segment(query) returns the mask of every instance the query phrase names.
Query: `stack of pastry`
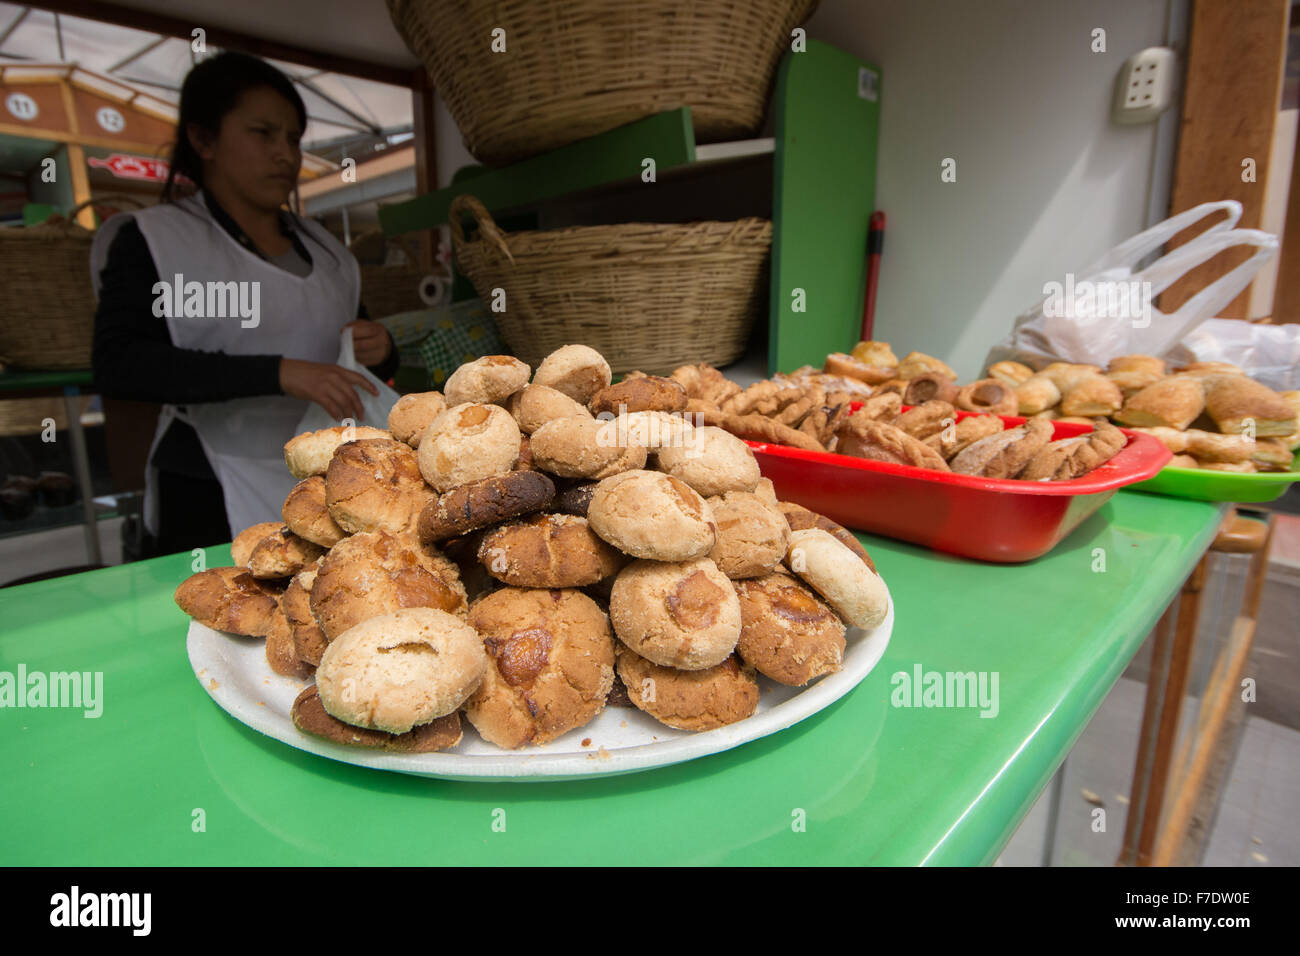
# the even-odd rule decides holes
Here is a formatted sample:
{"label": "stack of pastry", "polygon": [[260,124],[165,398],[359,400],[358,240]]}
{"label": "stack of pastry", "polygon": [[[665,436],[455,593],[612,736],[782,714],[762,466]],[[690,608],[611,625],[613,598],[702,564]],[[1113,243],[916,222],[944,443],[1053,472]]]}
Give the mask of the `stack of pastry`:
{"label": "stack of pastry", "polygon": [[1296,448],[1300,448],[1300,391],[1276,392],[1247,377],[1237,366],[1225,363],[1196,363],[1171,371],[1163,359],[1145,355],[1128,355],[1112,359],[1104,373],[1098,366],[1055,364],[1036,374],[1026,366],[1013,362],[996,363],[988,372],[1016,385],[1021,414],[1061,420],[1085,407],[1085,414],[1105,414],[1119,424],[1154,435],[1175,454],[1170,466],[1246,473],[1290,470]]}
{"label": "stack of pastry", "polygon": [[439,392],[404,396],[391,411],[388,430],[336,428],[297,436],[285,447],[286,463],[300,482],[284,502],[282,520],[245,529],[231,545],[236,566],[199,572],[176,589],[178,606],[210,628],[266,639],[266,656],[274,672],[310,681],[292,707],[298,729],[345,744],[409,752],[444,750],[460,742],[462,713],[485,740],[507,749],[543,744],[590,722],[609,703],[635,706],[673,728],[707,731],[751,716],[759,703],[759,675],[796,687],[841,668],[849,627],[874,628],[887,614],[889,594],[853,535],[826,519],[776,497],[745,443],[722,429],[687,420],[687,391],[675,380],[638,374],[612,386],[609,365],[591,348],[569,345],[548,356],[535,371],[509,356],[489,356],[459,367]]}
{"label": "stack of pastry", "polygon": [[1094,428],[1085,435],[1052,441],[1053,428],[1044,421],[1007,429],[999,415],[1016,415],[1022,410],[1017,385],[996,370],[988,377],[960,387],[956,373],[939,359],[915,351],[898,361],[887,342],[860,342],[850,354],[832,353],[821,372],[808,367],[742,389],[709,366],[685,366],[672,374],[689,394],[688,409],[704,420],[745,438],[971,475],[1028,480],[1065,480],[1080,477],[1112,458],[1126,444],[1122,433],[1099,417],[1112,411],[1110,390],[1114,390],[1114,408],[1119,408],[1119,393],[1114,384],[1102,378],[1101,388],[1087,375],[1055,369],[1036,386],[1050,389],[1053,403],[1068,393],[1078,421]]}

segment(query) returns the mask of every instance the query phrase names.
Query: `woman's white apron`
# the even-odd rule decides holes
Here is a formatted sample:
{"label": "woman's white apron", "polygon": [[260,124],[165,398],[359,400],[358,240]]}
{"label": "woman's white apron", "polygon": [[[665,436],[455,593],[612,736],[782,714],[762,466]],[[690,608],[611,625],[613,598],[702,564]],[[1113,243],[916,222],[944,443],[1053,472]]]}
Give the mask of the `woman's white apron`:
{"label": "woman's white apron", "polygon": [[[167,299],[166,319],[174,346],[233,355],[272,355],[330,364],[337,360],[341,329],[357,315],[360,281],[357,260],[321,226],[308,220],[298,220],[311,238],[303,241],[313,257],[313,268],[308,276],[297,277],[243,247],[213,218],[200,194],[180,201],[111,217],[96,234],[91,259],[95,292],[114,235],[128,217],[135,219],[146,241],[166,290],[154,289]],[[164,405],[152,443],[146,472],[145,523],[151,533],[158,534],[157,470],[151,465],[155,448],[174,417],[192,425],[222,486],[232,536],[254,523],[280,520],[282,503],[295,482],[284,463],[283,446],[292,436],[309,403],[289,396],[274,395],[184,406]],[[181,314],[175,314],[177,282],[183,291]]]}

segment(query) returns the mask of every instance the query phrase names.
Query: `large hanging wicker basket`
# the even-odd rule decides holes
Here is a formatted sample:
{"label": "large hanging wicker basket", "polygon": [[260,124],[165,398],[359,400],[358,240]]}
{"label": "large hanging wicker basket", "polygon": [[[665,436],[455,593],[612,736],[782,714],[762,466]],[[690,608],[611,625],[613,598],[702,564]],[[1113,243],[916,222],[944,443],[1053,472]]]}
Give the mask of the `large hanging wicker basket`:
{"label": "large hanging wicker basket", "polygon": [[489,164],[503,164],[564,145],[669,109],[690,106],[698,142],[748,138],[760,129],[779,57],[791,47],[791,31],[812,13],[818,0],[501,0],[387,0],[394,24],[413,52],[422,60],[475,158]]}
{"label": "large hanging wicker basket", "polygon": [[75,222],[76,213],[89,204],[128,202],[137,206],[141,203],[129,196],[100,197],[77,205],[66,218],[32,226],[0,229],[0,256],[4,272],[0,287],[0,363],[26,369],[90,369],[96,301],[90,275],[90,250],[95,234]]}
{"label": "large hanging wicker basket", "polygon": [[[772,230],[769,220],[749,218],[731,222],[703,222],[688,224],[627,224],[568,228],[552,231],[503,233],[477,198],[462,194],[451,203],[450,222],[457,263],[490,308],[498,288],[505,294],[505,310],[492,315],[513,353],[534,367],[550,352],[566,344],[586,344],[602,353],[616,373],[638,370],[664,375],[680,365],[705,361],[722,366],[739,358],[744,352],[753,323],[766,301],[766,282]],[[467,241],[461,218],[468,211],[478,223],[480,237]]]}

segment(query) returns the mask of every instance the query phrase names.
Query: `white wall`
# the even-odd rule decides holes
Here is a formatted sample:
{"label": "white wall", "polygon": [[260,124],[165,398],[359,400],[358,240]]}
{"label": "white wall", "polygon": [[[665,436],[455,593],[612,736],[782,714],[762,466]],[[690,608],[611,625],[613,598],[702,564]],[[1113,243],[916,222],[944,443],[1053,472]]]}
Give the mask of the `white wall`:
{"label": "white wall", "polygon": [[[1012,319],[1042,296],[1042,284],[1088,265],[1105,250],[1145,227],[1157,126],[1119,126],[1108,120],[1115,79],[1122,62],[1139,48],[1164,45],[1167,0],[824,0],[809,24],[809,36],[832,43],[881,67],[883,75],[876,205],[889,217],[876,307],[875,338],[890,341],[899,357],[913,348],[945,359],[966,380],[979,374],[987,349],[1009,329]],[[957,182],[940,182],[940,163],[949,156],[957,161]],[[1164,154],[1155,175],[1157,190],[1166,189],[1171,172]],[[1091,31],[1106,29],[1106,53],[1090,52]]]}
{"label": "white wall", "polygon": [[[986,350],[1008,330],[1014,317],[1042,297],[1043,284],[1084,268],[1111,246],[1146,227],[1151,184],[1159,210],[1171,176],[1172,151],[1167,141],[1156,162],[1156,125],[1118,126],[1108,119],[1115,79],[1123,60],[1142,47],[1165,45],[1167,5],[1183,10],[1187,0],[823,0],[809,24],[809,37],[829,42],[883,68],[876,203],[889,217],[876,307],[875,336],[891,342],[899,356],[913,349],[943,357],[966,381],[980,373]],[[457,168],[472,161],[445,106],[438,100],[435,124],[439,186],[446,185]],[[940,182],[940,163],[949,156],[957,161],[957,182]],[[1092,30],[1106,30],[1106,53],[1091,53]],[[1173,109],[1164,124],[1176,126]]]}

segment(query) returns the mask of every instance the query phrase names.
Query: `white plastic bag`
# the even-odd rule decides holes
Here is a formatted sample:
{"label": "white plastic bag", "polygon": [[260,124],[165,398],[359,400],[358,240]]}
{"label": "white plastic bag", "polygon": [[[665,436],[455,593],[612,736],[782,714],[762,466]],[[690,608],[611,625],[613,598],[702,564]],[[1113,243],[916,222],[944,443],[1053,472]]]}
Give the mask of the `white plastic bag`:
{"label": "white plastic bag", "polygon": [[[351,328],[344,328],[340,336],[340,349],[337,364],[360,374],[377,387],[379,394],[375,395],[361,388],[354,389],[362,401],[363,411],[362,419],[353,422],[345,419],[341,424],[364,425],[386,430],[389,411],[401,396],[356,361]],[[299,423],[297,434],[329,428],[339,425],[319,404],[311,402]]]}
{"label": "white plastic bag", "polygon": [[[1260,268],[1277,253],[1277,237],[1257,230],[1233,229],[1243,210],[1238,202],[1229,200],[1205,203],[1177,215],[1121,243],[1081,273],[1067,276],[1065,283],[1047,283],[1044,299],[1016,319],[1011,333],[988,353],[984,367],[1003,360],[1015,360],[1038,370],[1055,361],[1104,365],[1117,356],[1128,354],[1164,355],[1204,322],[1214,316],[1246,287]],[[1155,309],[1154,298],[1197,266],[1221,251],[1242,244],[1257,248],[1251,257],[1195,294],[1170,315]],[[1216,211],[1227,211],[1229,217],[1137,272],[1135,266],[1178,233]]]}
{"label": "white plastic bag", "polygon": [[1300,389],[1300,324],[1265,325],[1231,319],[1209,319],[1192,332],[1166,357],[1174,364],[1184,364],[1195,361],[1215,361],[1235,364],[1255,380],[1278,391]]}

